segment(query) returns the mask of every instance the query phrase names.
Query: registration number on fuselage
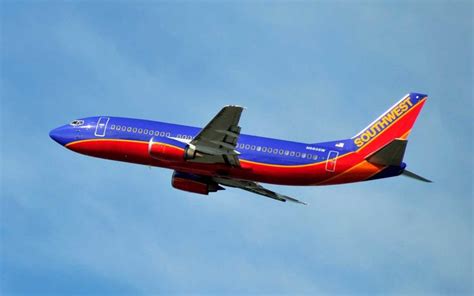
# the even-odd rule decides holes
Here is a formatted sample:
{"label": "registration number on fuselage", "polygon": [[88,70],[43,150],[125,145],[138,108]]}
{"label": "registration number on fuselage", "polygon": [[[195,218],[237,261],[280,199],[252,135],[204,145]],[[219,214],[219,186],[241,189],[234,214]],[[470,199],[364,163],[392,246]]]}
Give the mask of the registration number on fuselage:
{"label": "registration number on fuselage", "polygon": [[326,150],[327,149],[317,147],[309,146],[307,146],[306,149],[309,150],[320,152],[325,152]]}

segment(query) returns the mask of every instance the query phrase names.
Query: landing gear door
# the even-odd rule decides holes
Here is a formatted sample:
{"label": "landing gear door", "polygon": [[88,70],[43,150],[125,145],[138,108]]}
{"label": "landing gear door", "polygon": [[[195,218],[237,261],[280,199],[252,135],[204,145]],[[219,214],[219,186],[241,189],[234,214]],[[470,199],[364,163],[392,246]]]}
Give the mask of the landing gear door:
{"label": "landing gear door", "polygon": [[110,118],[108,117],[100,117],[97,123],[96,129],[95,132],[95,136],[99,137],[103,137],[105,136],[106,128]]}
{"label": "landing gear door", "polygon": [[335,172],[337,159],[339,152],[335,151],[331,151],[328,153],[328,157],[326,163],[326,171],[333,172]]}

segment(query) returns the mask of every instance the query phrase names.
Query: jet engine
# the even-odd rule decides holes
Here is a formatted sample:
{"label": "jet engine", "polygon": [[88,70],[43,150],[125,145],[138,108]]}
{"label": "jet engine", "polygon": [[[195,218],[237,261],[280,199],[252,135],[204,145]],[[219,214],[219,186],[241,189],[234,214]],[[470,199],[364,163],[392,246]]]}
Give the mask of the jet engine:
{"label": "jet engine", "polygon": [[205,177],[200,176],[196,175],[178,172],[174,171],[172,178],[172,186],[177,189],[194,193],[200,194],[207,195],[211,192],[216,192],[219,190],[226,190],[217,183]]}
{"label": "jet engine", "polygon": [[196,155],[196,151],[190,147],[186,144],[169,138],[164,138],[157,142],[154,137],[150,141],[148,147],[148,151],[151,157],[158,160],[167,161],[183,161],[191,159],[194,159]]}

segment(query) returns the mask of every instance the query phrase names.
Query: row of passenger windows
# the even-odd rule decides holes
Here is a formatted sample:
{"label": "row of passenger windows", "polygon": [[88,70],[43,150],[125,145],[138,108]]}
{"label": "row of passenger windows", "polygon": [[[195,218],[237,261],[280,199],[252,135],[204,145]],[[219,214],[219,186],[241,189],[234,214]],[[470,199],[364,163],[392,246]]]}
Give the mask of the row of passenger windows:
{"label": "row of passenger windows", "polygon": [[[265,147],[247,144],[238,144],[237,148],[257,151],[259,152],[270,153],[288,156],[297,157],[317,160],[319,155],[315,155],[308,153],[304,153],[274,148],[269,147]],[[168,137],[172,136],[170,132],[167,132],[144,129],[140,128],[123,126],[119,125],[111,125],[109,129],[113,130],[136,133],[154,136]],[[182,135],[178,134],[176,138],[179,138],[191,140],[194,137],[187,135]]]}
{"label": "row of passenger windows", "polygon": [[[118,125],[111,125],[110,128],[111,130],[124,131],[129,132],[154,136],[168,137],[172,136],[170,132],[158,131],[152,130],[133,127],[130,127]],[[194,137],[188,135],[184,135],[178,134],[177,137],[178,138],[190,140]]]}
{"label": "row of passenger windows", "polygon": [[261,152],[277,154],[282,155],[296,157],[311,159],[317,160],[318,159],[318,155],[314,155],[309,153],[304,153],[287,150],[268,147],[264,147],[260,146],[245,144],[239,144],[237,148],[250,150],[261,151]]}
{"label": "row of passenger windows", "polygon": [[110,128],[111,130],[124,131],[129,132],[142,134],[154,136],[160,136],[164,137],[165,136],[169,137],[171,134],[168,132],[151,130],[147,129],[138,128],[134,127],[130,127],[117,125],[111,125]]}

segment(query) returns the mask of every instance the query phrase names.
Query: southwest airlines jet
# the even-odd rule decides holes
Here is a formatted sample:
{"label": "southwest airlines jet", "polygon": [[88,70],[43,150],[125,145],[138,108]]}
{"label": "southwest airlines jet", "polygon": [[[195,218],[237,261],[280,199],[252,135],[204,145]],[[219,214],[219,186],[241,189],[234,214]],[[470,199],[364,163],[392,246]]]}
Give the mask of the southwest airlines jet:
{"label": "southwest airlines jet", "polygon": [[288,196],[268,190],[259,183],[268,183],[286,185],[328,185],[371,180],[396,176],[402,174],[426,182],[430,181],[407,170],[403,158],[407,144],[407,138],[418,115],[427,99],[427,95],[416,93],[409,93],[365,128],[351,138],[319,143],[303,143],[242,134],[239,122],[243,108],[239,106],[226,106],[203,128],[146,120],[107,116],[89,117],[75,120],[50,132],[50,137],[60,144],[73,151],[90,156],[151,166],[163,167],[174,170],[171,183],[174,188],[200,194],[207,194],[231,187],[238,188],[281,201],[303,202]]}

